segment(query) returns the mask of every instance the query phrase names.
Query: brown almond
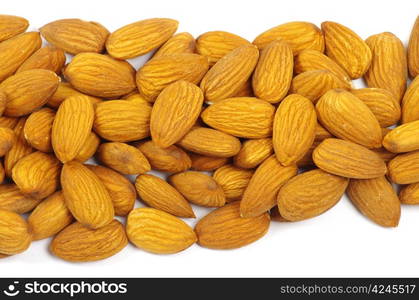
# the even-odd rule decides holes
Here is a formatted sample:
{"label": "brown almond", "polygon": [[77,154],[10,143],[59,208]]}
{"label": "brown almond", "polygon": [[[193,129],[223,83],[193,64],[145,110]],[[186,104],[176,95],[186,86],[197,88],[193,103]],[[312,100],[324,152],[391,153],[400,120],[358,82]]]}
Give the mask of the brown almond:
{"label": "brown almond", "polygon": [[12,147],[16,141],[15,133],[12,129],[5,127],[0,127],[0,157],[2,157],[7,154],[7,153]]}
{"label": "brown almond", "polygon": [[[19,120],[19,118],[12,117],[0,116],[0,127],[6,127],[12,129],[16,126]],[[0,93],[1,95],[1,90]]]}
{"label": "brown almond", "polygon": [[19,215],[13,212],[4,210],[0,210],[0,234],[2,238],[0,240],[0,253],[8,255],[18,254],[26,250],[30,245],[32,239],[29,230],[27,222]]}
{"label": "brown almond", "polygon": [[185,53],[195,53],[195,45],[196,45],[194,37],[190,33],[184,32],[183,33],[179,33],[173,36],[164,43],[156,52],[153,56],[153,58],[170,55]]}
{"label": "brown almond", "polygon": [[51,109],[46,107],[32,113],[28,118],[26,122],[23,130],[24,136],[28,143],[34,148],[40,151],[45,152],[52,152],[53,150],[51,142],[51,135],[52,127],[55,117],[55,112]]}
{"label": "brown almond", "polygon": [[0,184],[0,209],[14,212],[18,214],[24,214],[29,212],[33,210],[43,199],[36,199],[23,194],[18,187],[14,184]]}
{"label": "brown almond", "polygon": [[419,58],[418,60],[419,54],[419,17],[417,17],[410,36],[407,53],[408,63],[409,72],[412,78],[415,78],[418,74],[419,76]]}
{"label": "brown almond", "polygon": [[224,192],[227,202],[231,202],[233,201],[240,200],[253,174],[253,171],[239,168],[232,165],[226,165],[219,168],[214,172],[213,177],[216,182],[221,186]]}
{"label": "brown almond", "polygon": [[78,91],[72,87],[70,83],[64,82],[60,82],[57,89],[54,94],[50,97],[46,105],[52,108],[57,109],[64,100],[72,96],[84,95],[85,96],[89,98],[93,104],[94,106],[102,101],[100,98],[98,98],[86,95]]}
{"label": "brown almond", "polygon": [[87,137],[86,141],[74,159],[77,161],[82,162],[82,163],[93,157],[93,156],[96,152],[100,144],[100,139],[94,132],[90,132],[89,136]]}
{"label": "brown almond", "polygon": [[191,169],[197,171],[213,171],[225,165],[229,162],[229,158],[219,157],[206,156],[198,154],[192,153],[192,151],[189,155],[189,156],[192,162]]}
{"label": "brown almond", "polygon": [[399,198],[401,203],[403,204],[414,205],[419,204],[419,183],[415,183],[406,186],[402,188],[399,194]]}
{"label": "brown almond", "polygon": [[402,123],[406,123],[414,121],[419,120],[419,77],[416,77],[411,83],[407,89],[402,100]]}
{"label": "brown almond", "polygon": [[234,165],[241,168],[251,169],[256,167],[259,165],[273,153],[273,146],[271,138],[264,138],[260,139],[252,139],[244,141],[240,150],[238,154],[234,158]]}
{"label": "brown almond", "polygon": [[6,15],[2,14],[1,16],[0,14],[0,42],[4,41],[13,37],[21,33],[25,32],[29,25],[29,21],[24,18],[17,16],[10,15]]}
{"label": "brown almond", "polygon": [[21,65],[17,71],[17,73],[22,72],[27,70],[38,69],[43,69],[52,71],[56,73],[56,74],[60,74],[65,64],[66,60],[65,56],[64,51],[53,46],[46,46],[38,50],[31,56]]}
{"label": "brown almond", "polygon": [[383,142],[383,146],[388,150],[395,153],[408,152],[413,151],[419,149],[419,121],[415,121],[407,123],[397,127],[390,132],[384,137]]}
{"label": "brown almond", "polygon": [[418,165],[419,159],[419,151],[414,151],[407,153],[398,155],[391,160],[388,164],[389,177],[392,182],[399,184],[409,184],[419,182],[419,169]]}

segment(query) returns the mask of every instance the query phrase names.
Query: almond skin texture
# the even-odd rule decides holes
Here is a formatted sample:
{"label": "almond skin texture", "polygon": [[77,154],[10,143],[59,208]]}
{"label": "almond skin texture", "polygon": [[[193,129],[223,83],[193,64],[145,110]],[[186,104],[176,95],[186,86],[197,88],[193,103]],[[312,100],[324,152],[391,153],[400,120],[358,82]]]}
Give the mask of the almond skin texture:
{"label": "almond skin texture", "polygon": [[66,206],[64,197],[61,191],[53,194],[39,204],[36,208],[30,215],[28,219],[28,223],[32,234],[33,240],[39,240],[47,238],[53,236],[69,225],[73,222],[73,217],[72,215]]}
{"label": "almond skin texture", "polygon": [[373,87],[386,89],[393,93],[397,100],[401,100],[406,89],[407,76],[408,74],[406,52],[401,40],[391,33],[387,32],[375,35],[369,37],[366,42],[371,49],[373,55],[371,65],[368,71],[365,75],[365,79],[368,87]]}
{"label": "almond skin texture", "polygon": [[237,35],[228,32],[222,31],[211,31],[203,34],[198,37],[196,43],[196,49],[198,53],[208,58],[210,65],[214,65],[220,59],[235,49],[241,46],[250,44],[250,42],[243,38]]}
{"label": "almond skin texture", "polygon": [[126,247],[128,240],[123,226],[118,220],[113,220],[110,224],[98,229],[91,229],[84,226],[80,223],[76,222],[67,227],[54,238],[50,245],[50,251],[56,256],[67,261],[74,262],[98,261],[112,256],[116,254]]}
{"label": "almond skin texture", "polygon": [[200,55],[187,53],[158,57],[149,61],[139,69],[136,75],[136,81],[139,92],[143,97],[153,103],[162,90],[173,82],[180,80],[184,80],[194,84],[198,84],[207,71],[209,66],[206,58]]}
{"label": "almond skin texture", "polygon": [[16,141],[16,139],[14,131],[12,129],[5,127],[0,127],[0,157],[3,157],[12,147]]}
{"label": "almond skin texture", "polygon": [[214,180],[221,186],[224,192],[227,202],[235,201],[241,199],[245,189],[247,186],[253,174],[253,171],[239,168],[232,165],[225,165],[216,170],[213,175]]}
{"label": "almond skin texture", "polygon": [[196,233],[183,221],[165,212],[151,208],[136,208],[128,216],[126,229],[129,240],[137,247],[149,252],[159,254],[173,254],[184,250],[188,248],[197,241]]}
{"label": "almond skin texture", "polygon": [[392,93],[384,89],[378,88],[365,88],[361,89],[356,89],[351,91],[354,95],[365,103],[376,117],[381,127],[387,127],[396,124],[400,120],[401,114],[401,110],[399,102]]}
{"label": "almond skin texture", "polygon": [[21,65],[17,71],[17,73],[22,72],[27,70],[38,69],[43,69],[52,71],[56,73],[56,74],[60,74],[63,67],[66,61],[66,57],[65,56],[64,51],[53,46],[47,46],[38,50]]}
{"label": "almond skin texture", "polygon": [[204,93],[206,101],[210,101],[214,102],[234,96],[245,82],[249,79],[255,67],[259,57],[259,51],[254,45],[245,45],[235,49],[220,59],[205,75],[201,82],[200,86]]}
{"label": "almond skin texture", "polygon": [[256,217],[264,214],[276,205],[276,200],[277,194],[282,185],[297,174],[297,167],[294,165],[283,167],[276,158],[275,155],[273,155],[267,159],[257,168],[244,192],[240,206],[240,213],[242,217],[247,218]]}
{"label": "almond skin texture", "polygon": [[62,19],[60,20],[54,21],[43,26],[40,30],[43,37],[51,44],[71,54],[76,54],[84,52],[95,52],[99,53],[103,51],[106,39],[107,39],[109,34],[108,30],[98,23],[85,21],[78,19]]}
{"label": "almond skin texture", "polygon": [[418,75],[419,75],[419,17],[417,17],[410,36],[408,48],[407,52],[408,64],[409,72],[411,77],[414,78]]}
{"label": "almond skin texture", "polygon": [[268,138],[261,139],[255,139],[247,140],[243,142],[242,147],[238,154],[234,158],[234,165],[241,168],[251,169],[256,167],[259,165],[273,153],[273,148],[272,139]]}
{"label": "almond skin texture", "polygon": [[202,112],[201,117],[206,124],[214,128],[237,137],[248,138],[264,138],[272,135],[272,129],[275,110],[275,107],[263,100],[249,97],[239,97],[237,98],[231,98],[219,101],[211,105]]}
{"label": "almond skin texture", "polygon": [[4,114],[11,117],[19,117],[30,113],[44,105],[56,90],[58,86],[60,79],[53,71],[37,69],[35,70],[30,70],[22,72],[10,77],[2,82],[0,85],[0,89],[6,94],[8,100]]}
{"label": "almond skin texture", "polygon": [[326,54],[329,57],[339,64],[348,74],[353,79],[359,78],[364,75],[370,66],[372,55],[371,51],[367,44],[354,32],[345,26],[337,23],[328,21],[321,24],[321,27],[325,38]]}
{"label": "almond skin texture", "polygon": [[33,210],[43,199],[38,199],[32,198],[23,194],[18,187],[14,184],[0,184],[0,209],[14,212],[18,214],[22,214],[27,213]]}
{"label": "almond skin texture", "polygon": [[85,166],[77,162],[74,161],[64,164],[61,174],[61,183],[67,206],[77,220],[85,226],[94,229],[102,227],[108,224],[113,220],[114,214],[114,210],[111,198],[105,186],[95,174]]}
{"label": "almond skin texture", "polygon": [[282,100],[286,95],[289,89],[293,75],[293,55],[291,47],[284,40],[279,40],[271,43],[264,48],[261,52],[259,60],[256,66],[255,71],[252,77],[252,83],[254,94],[259,98],[267,101],[271,103],[276,103]]}
{"label": "almond skin texture", "polygon": [[53,150],[51,142],[51,133],[53,124],[55,117],[55,112],[51,109],[46,107],[32,113],[28,118],[26,122],[23,130],[25,138],[30,145],[34,148],[40,151],[45,152],[52,152]]}
{"label": "almond skin texture", "polygon": [[419,151],[416,151],[398,155],[389,162],[388,167],[389,173],[389,177],[392,182],[399,184],[409,184],[419,182],[419,169],[418,165],[419,159]]}
{"label": "almond skin texture", "polygon": [[100,141],[99,137],[93,132],[90,132],[90,133],[84,145],[83,145],[78,153],[74,159],[82,163],[86,161],[94,155],[99,147]]}
{"label": "almond skin texture", "polygon": [[110,141],[117,142],[128,142],[142,139],[148,137],[150,134],[149,128],[151,112],[151,107],[146,104],[138,104],[133,102],[122,100],[113,100],[98,104],[95,111],[94,130],[99,136]]}
{"label": "almond skin texture", "polygon": [[323,141],[313,152],[313,160],[317,167],[329,173],[343,177],[359,179],[365,179],[376,178],[385,175],[387,171],[384,161],[376,154],[363,146],[344,140],[330,138]]}
{"label": "almond skin texture", "polygon": [[82,148],[90,134],[93,125],[94,113],[93,105],[86,96],[75,96],[67,99],[61,104],[57,112],[53,123],[51,135],[52,145],[55,154],[61,162],[65,163],[74,159]]}
{"label": "almond skin texture", "polygon": [[57,109],[64,100],[72,96],[76,96],[83,95],[89,98],[90,101],[95,105],[103,101],[99,98],[89,96],[78,91],[72,87],[70,83],[64,82],[60,82],[57,89],[54,94],[50,97],[46,105],[52,108]]}
{"label": "almond skin texture", "polygon": [[196,45],[194,37],[190,33],[184,32],[183,33],[179,33],[173,36],[163,44],[153,56],[153,58],[170,55],[185,53],[195,53],[195,45]]}
{"label": "almond skin texture", "polygon": [[111,168],[123,174],[131,175],[138,174],[142,174],[147,172],[151,170],[151,167],[147,159],[139,149],[133,146],[124,143],[114,142],[109,143],[104,143],[99,146],[98,151],[98,157],[101,162]]}
{"label": "almond skin texture", "polygon": [[324,51],[324,38],[320,29],[314,24],[306,22],[290,22],[272,28],[259,35],[253,42],[261,50],[273,41],[281,39],[287,42],[292,48],[294,55],[298,54],[301,51],[308,49],[316,50],[322,52]]}
{"label": "almond skin texture", "polygon": [[141,143],[137,146],[148,160],[151,166],[151,168],[157,170],[165,172],[174,173],[185,171],[190,168],[192,163],[190,158],[187,153],[180,148],[174,145],[167,148],[163,148],[159,147],[152,141],[145,141],[147,142]]}
{"label": "almond skin texture", "polygon": [[226,200],[222,187],[211,177],[203,173],[192,171],[185,172],[173,175],[169,177],[169,182],[189,201],[194,204],[202,206],[211,207],[219,207],[224,205]]}
{"label": "almond skin texture", "polygon": [[8,77],[15,73],[16,70],[21,66],[24,61],[28,58],[37,50],[41,47],[42,42],[40,36],[38,32],[26,32],[18,35],[12,38],[0,43],[0,64],[2,67],[0,71],[0,83]]}
{"label": "almond skin texture", "polygon": [[211,156],[216,157],[231,157],[237,154],[240,150],[241,145],[239,139],[235,137],[220,131],[214,129],[202,127],[194,127],[179,141],[178,145],[187,150],[203,155]]}
{"label": "almond skin texture", "polygon": [[[19,118],[11,117],[0,116],[0,127],[4,127],[12,129],[14,129],[14,128],[17,124],[20,119]],[[1,91],[0,93],[0,98],[1,96]]]}
{"label": "almond skin texture", "polygon": [[229,159],[227,158],[218,157],[206,156],[193,153],[189,153],[192,163],[191,169],[197,171],[213,171],[225,165],[229,162]]}
{"label": "almond skin texture", "polygon": [[257,217],[251,218],[242,218],[240,214],[240,202],[236,201],[213,211],[200,220],[195,227],[195,231],[198,237],[198,244],[203,247],[213,249],[233,249],[242,247],[252,243],[263,237],[268,231],[270,223],[270,218],[268,213],[265,213]]}
{"label": "almond skin texture", "polygon": [[384,176],[373,179],[361,180],[351,179],[347,191],[348,195],[352,202],[360,211],[364,215],[377,224],[386,227],[396,227],[399,222],[401,210],[400,206],[400,202],[397,195],[392,186]]}
{"label": "almond skin texture", "polygon": [[164,43],[174,34],[178,27],[178,23],[176,20],[160,18],[154,18],[140,21],[127,25],[117,30],[110,35],[106,43],[106,49],[110,55],[118,59],[127,59],[143,55],[160,46]]}
{"label": "almond skin texture", "polygon": [[419,183],[414,183],[416,184],[411,184],[404,187],[402,189],[399,195],[400,203],[405,204],[414,205],[419,204]]}
{"label": "almond skin texture", "polygon": [[30,235],[27,222],[19,215],[13,212],[8,211],[4,210],[0,210],[0,253],[8,255],[18,254],[26,250],[30,246],[31,240],[31,235]]}
{"label": "almond skin texture", "polygon": [[366,104],[351,93],[344,90],[339,89],[330,91],[320,98],[316,105],[317,114],[320,122],[330,133],[337,137],[354,142],[369,148],[377,148],[381,147],[382,136],[381,132],[381,128],[378,121]]}
{"label": "almond skin texture", "polygon": [[166,212],[178,217],[189,218],[195,218],[195,216],[191,206],[181,194],[173,187],[164,180],[156,176],[147,174],[143,175],[139,175],[135,182],[136,189],[141,199],[149,206]]}
{"label": "almond skin texture", "polygon": [[287,166],[294,164],[303,157],[313,143],[315,136],[315,131],[317,124],[316,112],[312,103],[310,100],[302,96],[295,94],[293,94],[288,96],[282,101],[277,110],[275,116],[273,128],[273,145],[277,159],[282,165]]}
{"label": "almond skin texture", "polygon": [[384,137],[383,142],[383,146],[388,150],[394,153],[408,152],[413,151],[419,149],[419,121],[415,121],[407,123],[397,127],[390,132]]}
{"label": "almond skin texture", "polygon": [[184,81],[177,81],[164,89],[157,98],[153,106],[150,123],[150,130],[153,141],[160,147],[165,148],[170,146],[179,141],[193,126],[200,115],[203,102],[203,95],[201,90],[194,84]]}
{"label": "almond skin texture", "polygon": [[17,35],[21,33],[25,32],[29,25],[29,21],[24,18],[16,16],[8,15],[0,15],[0,42],[4,41]]}
{"label": "almond skin texture", "polygon": [[105,55],[94,53],[82,53],[75,56],[65,69],[64,74],[65,78],[69,81],[71,85],[81,92],[97,97],[110,98],[118,97],[132,92],[135,88],[135,71],[131,65],[124,61],[119,61]]}
{"label": "almond skin texture", "polygon": [[406,123],[414,121],[419,120],[419,77],[416,77],[411,83],[407,89],[402,101],[402,123]]}
{"label": "almond skin texture", "polygon": [[57,159],[53,156],[37,151],[26,156],[19,160],[14,166],[12,170],[12,176],[13,180],[19,188],[24,194],[36,199],[42,199],[47,197],[56,191],[59,185],[59,176],[61,169],[61,165]]}
{"label": "almond skin texture", "polygon": [[86,165],[102,182],[106,188],[112,200],[113,205],[116,215],[121,216],[126,216],[133,209],[137,194],[134,185],[125,177],[119,173],[108,168],[102,166],[92,165]]}

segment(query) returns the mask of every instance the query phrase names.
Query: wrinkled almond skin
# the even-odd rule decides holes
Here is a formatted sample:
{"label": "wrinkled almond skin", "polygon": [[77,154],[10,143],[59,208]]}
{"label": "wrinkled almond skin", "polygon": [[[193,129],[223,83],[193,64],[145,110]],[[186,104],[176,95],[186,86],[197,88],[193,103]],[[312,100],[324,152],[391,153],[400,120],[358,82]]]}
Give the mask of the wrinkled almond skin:
{"label": "wrinkled almond skin", "polygon": [[76,54],[84,52],[95,52],[99,53],[103,51],[106,39],[107,39],[109,34],[108,30],[98,23],[85,21],[78,19],[63,19],[54,21],[43,26],[40,30],[43,37],[51,44],[71,54]]}
{"label": "wrinkled almond skin", "polygon": [[373,87],[386,89],[394,94],[397,100],[401,100],[406,89],[407,75],[408,75],[407,64],[406,51],[401,40],[393,34],[388,32],[375,35],[369,37],[366,42],[371,49],[373,55],[370,67],[365,75],[365,79],[368,87]]}
{"label": "wrinkled almond skin", "polygon": [[60,82],[57,89],[54,94],[50,97],[46,105],[52,108],[57,109],[61,104],[64,100],[72,96],[76,96],[83,95],[89,98],[90,101],[95,105],[103,101],[99,98],[93,97],[82,93],[73,88],[70,83],[64,82]]}
{"label": "wrinkled almond skin", "polygon": [[367,44],[354,32],[346,26],[333,22],[328,21],[322,23],[321,26],[325,39],[326,55],[339,64],[348,74],[353,79],[359,78],[364,75],[370,66],[372,55],[371,51]]}
{"label": "wrinkled almond skin", "polygon": [[419,159],[419,151],[415,151],[407,153],[403,154],[400,154],[393,158],[388,164],[389,177],[392,182],[399,184],[409,184],[419,182],[419,169],[418,165]]}
{"label": "wrinkled almond skin", "polygon": [[128,240],[123,226],[118,220],[112,220],[112,222],[102,228],[96,229],[91,229],[78,222],[73,223],[60,232],[52,241],[49,248],[52,253],[56,256],[67,261],[74,262],[84,262],[101,260],[112,256],[116,254],[126,247]]}
{"label": "wrinkled almond skin", "polygon": [[213,177],[216,182],[221,186],[224,192],[227,202],[231,202],[233,201],[240,200],[253,174],[253,171],[239,168],[232,165],[226,165],[219,168],[214,172]]}
{"label": "wrinkled almond skin", "polygon": [[138,176],[135,182],[135,186],[139,196],[148,206],[164,211],[178,217],[189,218],[195,218],[195,215],[190,204],[187,201],[178,191],[164,180],[154,175],[145,174]]}
{"label": "wrinkled almond skin", "polygon": [[324,38],[322,32],[316,25],[308,22],[289,22],[272,28],[257,36],[253,42],[259,49],[263,49],[268,44],[275,40],[281,39],[289,43],[292,48],[294,55],[298,54],[301,51],[308,49],[316,50],[322,52],[324,51]]}
{"label": "wrinkled almond skin", "polygon": [[0,253],[8,255],[18,254],[26,250],[30,245],[32,239],[29,230],[27,222],[19,215],[13,212],[8,211],[4,210],[0,210],[0,234],[2,238],[0,240]]}
{"label": "wrinkled almond skin", "polygon": [[384,176],[373,179],[360,180],[352,179],[351,178],[347,191],[349,197],[352,202],[364,215],[377,224],[386,227],[396,227],[399,222],[401,210],[400,206],[400,202],[396,193],[392,186]]}
{"label": "wrinkled almond skin", "polygon": [[155,100],[161,91],[166,87],[175,81],[182,80],[190,82],[194,84],[198,84],[207,71],[209,66],[206,57],[200,55],[189,53],[178,54],[158,57],[149,61],[137,71],[136,78],[136,82],[139,92],[143,97],[151,102]]}
{"label": "wrinkled almond skin", "polygon": [[259,165],[273,153],[273,144],[271,138],[263,138],[261,139],[252,139],[244,141],[242,145],[241,149],[238,154],[234,158],[234,165],[241,168],[251,169],[256,167]]}
{"label": "wrinkled almond skin", "polygon": [[122,100],[113,100],[98,104],[95,111],[94,128],[95,132],[101,137],[110,141],[117,142],[128,142],[142,139],[148,137],[150,134],[149,127],[151,112],[151,107],[147,104],[138,104],[133,102]]}
{"label": "wrinkled almond skin", "polygon": [[165,212],[151,208],[136,208],[128,216],[126,229],[129,240],[137,247],[149,252],[159,254],[173,254],[184,250],[188,248],[197,241],[196,233],[183,221]]}
{"label": "wrinkled almond skin", "polygon": [[228,98],[234,96],[242,86],[250,77],[257,63],[259,56],[259,51],[254,45],[244,45],[235,49],[220,59],[205,75],[201,82],[200,86],[204,93],[205,100],[213,102]]}
{"label": "wrinkled almond skin", "polygon": [[302,173],[289,180],[279,191],[277,199],[280,215],[287,220],[292,221],[299,221],[315,217],[325,212],[334,206],[340,199],[344,193],[349,181],[348,179],[330,174],[319,169],[314,170]]}
{"label": "wrinkled almond skin", "polygon": [[414,121],[419,120],[419,77],[416,77],[411,83],[407,89],[402,100],[402,123],[406,123]]}
{"label": "wrinkled almond skin", "polygon": [[[12,129],[14,129],[14,128],[17,124],[20,119],[18,118],[12,117],[0,116],[0,127],[4,127]],[[1,96],[1,91],[0,93],[0,98]]]}
{"label": "wrinkled almond skin", "polygon": [[221,100],[211,105],[204,110],[201,115],[202,120],[209,126],[237,137],[248,138],[264,138],[272,135],[272,129],[275,110],[275,107],[267,102],[256,98],[246,97],[240,97]]}
{"label": "wrinkled almond skin", "polygon": [[4,114],[11,117],[19,117],[30,113],[44,105],[56,90],[60,80],[58,76],[53,71],[39,69],[35,69],[22,72],[10,77],[2,82],[0,85],[0,89],[6,94],[8,100]]}
{"label": "wrinkled almond skin", "polygon": [[187,171],[180,173],[176,174],[169,177],[169,183],[173,185],[187,200],[194,204],[202,206],[211,207],[219,207],[224,205],[226,200],[222,187],[216,182],[213,178],[206,174],[194,171]]}
{"label": "wrinkled almond skin", "polygon": [[394,153],[408,152],[413,151],[419,149],[419,121],[414,121],[412,122],[406,123],[402,125],[397,127],[389,132],[383,139],[383,146],[388,150]]}
{"label": "wrinkled almond skin", "polygon": [[337,137],[354,142],[369,148],[377,148],[381,147],[382,136],[380,124],[374,115],[365,103],[348,91],[338,89],[336,90],[331,90],[319,99],[316,105],[316,109],[319,121],[332,134]]}
{"label": "wrinkled almond skin", "polygon": [[175,32],[178,26],[178,22],[172,19],[158,18],[153,18],[132,23],[122,27],[117,30],[110,35],[106,42],[106,48],[108,53],[112,56],[118,59],[127,59],[143,55],[160,46],[168,40]]}
{"label": "wrinkled almond skin", "polygon": [[115,170],[123,174],[131,175],[138,174],[142,174],[147,172],[151,170],[151,167],[147,159],[141,151],[137,148],[133,146],[124,143],[116,142],[109,143],[104,143],[100,145],[97,152],[98,158],[102,163]]}
{"label": "wrinkled almond skin", "polygon": [[191,169],[197,171],[213,171],[225,165],[229,162],[229,158],[218,157],[206,156],[198,154],[192,153],[192,151],[189,155],[189,156],[192,162]]}
{"label": "wrinkled almond skin", "polygon": [[317,167],[329,173],[343,177],[359,179],[365,179],[376,178],[385,175],[387,171],[386,165],[382,159],[377,154],[362,146],[348,141],[332,138],[327,138],[313,151],[313,160]]}
{"label": "wrinkled almond skin", "polygon": [[53,46],[46,46],[38,50],[31,56],[21,65],[17,71],[17,73],[22,72],[27,70],[38,69],[43,69],[52,71],[56,73],[56,74],[60,74],[65,64],[66,60],[65,56],[64,51]]}
{"label": "wrinkled almond skin", "polygon": [[419,17],[417,17],[410,36],[407,53],[408,63],[408,67],[410,75],[413,78],[417,77],[418,74],[419,76]]}
{"label": "wrinkled almond skin", "polygon": [[73,222],[73,217],[71,213],[66,206],[64,197],[61,191],[60,191],[53,194],[39,204],[35,209],[30,215],[28,219],[28,223],[32,234],[33,240],[39,240],[47,238],[53,236],[69,225]]}
{"label": "wrinkled almond skin", "polygon": [[29,21],[24,18],[17,16],[10,15],[6,15],[2,14],[1,16],[0,14],[0,42],[4,41],[13,37],[21,33],[25,32],[29,25]]}
{"label": "wrinkled almond skin", "polygon": [[96,152],[98,148],[100,143],[100,139],[94,132],[90,132],[89,136],[87,137],[86,141],[74,159],[77,161],[82,162],[82,163],[86,161],[93,156]]}
{"label": "wrinkled almond skin", "polygon": [[244,192],[240,205],[240,213],[242,217],[249,218],[263,215],[276,205],[276,200],[277,194],[282,185],[297,174],[297,168],[295,165],[287,166],[282,166],[274,154],[267,159],[257,168]]}
{"label": "wrinkled almond skin", "polygon": [[105,55],[94,53],[80,53],[74,57],[70,63],[66,67],[64,71],[64,75],[71,85],[81,92],[97,97],[110,98],[118,97],[132,92],[135,88],[135,70],[130,64],[124,61],[119,61]]}
{"label": "wrinkled almond skin", "polygon": [[217,157],[231,157],[235,155],[239,152],[241,147],[240,140],[235,137],[220,131],[214,129],[203,127],[193,127],[177,144],[186,150],[203,155]]}
{"label": "wrinkled almond skin", "polygon": [[23,130],[25,138],[30,145],[34,148],[40,151],[45,152],[52,152],[53,150],[51,142],[51,135],[52,127],[55,117],[55,112],[51,109],[46,107],[32,113],[28,118],[26,122]]}
{"label": "wrinkled almond skin", "polygon": [[290,87],[293,74],[294,57],[293,56],[292,50],[288,43],[282,40],[277,40],[269,44],[262,50],[252,78],[252,83],[254,94],[259,98],[267,101],[271,103],[276,103],[282,100],[286,95]]}
{"label": "wrinkled almond skin", "polygon": [[153,56],[153,58],[170,55],[185,53],[194,53],[196,44],[194,37],[190,33],[184,32],[183,33],[179,33],[173,36],[164,43],[156,52]]}
{"label": "wrinkled almond skin", "polygon": [[61,174],[61,184],[67,207],[68,207],[75,219],[85,226],[94,229],[103,227],[111,222],[114,216],[114,210],[111,197],[105,186],[99,178],[94,172],[90,170],[85,166],[78,162],[73,161],[64,164]]}
{"label": "wrinkled almond skin", "polygon": [[315,108],[309,99],[297,94],[291,94],[284,99],[280,104],[275,115],[273,127],[273,145],[276,156],[278,160],[282,165],[287,166],[294,164],[303,157],[313,143],[315,136],[315,132],[317,124],[317,120]]}
{"label": "wrinkled almond skin", "polygon": [[402,204],[406,204],[413,205],[419,204],[419,185],[418,183],[414,183],[406,186],[402,188],[399,194],[399,199]]}
{"label": "wrinkled almond skin", "polygon": [[270,223],[270,218],[268,213],[265,213],[257,217],[251,218],[242,218],[240,214],[240,202],[236,201],[213,211],[201,219],[195,226],[195,231],[198,237],[198,244],[203,247],[214,249],[233,249],[243,247],[256,241],[263,237],[268,231]]}
{"label": "wrinkled almond skin", "polygon": [[0,157],[2,157],[7,154],[7,153],[12,147],[16,141],[15,133],[12,129],[5,127],[0,127]]}
{"label": "wrinkled almond skin", "polygon": [[166,87],[160,94],[153,105],[150,122],[150,129],[152,140],[160,147],[165,148],[174,144],[184,137],[194,124],[200,115],[202,106],[204,101],[202,92],[200,88],[193,84],[185,81],[178,81]]}
{"label": "wrinkled almond skin", "polygon": [[18,214],[22,214],[27,213],[33,210],[43,199],[37,199],[24,195],[20,190],[15,184],[0,184],[0,209],[14,212]]}

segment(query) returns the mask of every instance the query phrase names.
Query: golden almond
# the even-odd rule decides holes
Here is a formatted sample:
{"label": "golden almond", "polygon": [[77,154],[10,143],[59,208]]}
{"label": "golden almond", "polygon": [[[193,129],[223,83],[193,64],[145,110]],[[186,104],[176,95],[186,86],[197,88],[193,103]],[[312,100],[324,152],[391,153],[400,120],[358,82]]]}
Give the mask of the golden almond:
{"label": "golden almond", "polygon": [[234,158],[234,165],[241,168],[251,169],[256,167],[260,165],[263,161],[273,154],[273,146],[271,138],[263,138],[261,139],[252,139],[244,141],[240,150],[238,154]]}
{"label": "golden almond", "polygon": [[411,83],[407,89],[402,100],[402,123],[406,123],[414,121],[419,120],[419,77],[416,77]]}
{"label": "golden almond", "polygon": [[0,234],[2,238],[0,240],[0,253],[8,255],[18,254],[26,250],[30,245],[32,239],[29,230],[27,222],[19,215],[13,212],[4,210],[0,210]]}
{"label": "golden almond", "polygon": [[407,53],[408,63],[409,72],[412,78],[414,78],[418,75],[419,75],[419,25],[419,17],[417,17],[410,36]]}
{"label": "golden almond", "polygon": [[75,157],[74,159],[77,161],[82,162],[82,163],[93,157],[93,156],[96,152],[100,144],[100,139],[94,132],[90,132],[90,133],[85,142],[78,153]]}
{"label": "golden almond", "polygon": [[[0,127],[4,127],[12,129],[16,126],[19,120],[19,118],[12,117],[0,116]],[[1,91],[0,93],[1,95]]]}
{"label": "golden almond", "polygon": [[240,200],[253,174],[253,171],[239,168],[232,165],[226,165],[219,168],[214,172],[213,177],[216,182],[221,186],[224,192],[227,202],[231,202],[233,201]]}
{"label": "golden almond", "polygon": [[26,31],[26,30],[29,26],[29,21],[24,18],[18,16],[6,15],[2,14],[1,16],[0,14],[0,42],[4,41]]}
{"label": "golden almond", "polygon": [[0,127],[0,157],[2,157],[7,154],[7,153],[12,147],[16,141],[15,133],[12,129],[5,127]]}
{"label": "golden almond", "polygon": [[419,204],[419,183],[415,183],[406,186],[402,188],[399,194],[399,199],[402,204],[414,205]]}
{"label": "golden almond", "polygon": [[36,199],[23,194],[18,187],[14,184],[0,184],[0,209],[14,212],[18,214],[24,214],[29,212],[33,210],[43,199]]}
{"label": "golden almond", "polygon": [[191,169],[197,171],[213,171],[225,165],[229,162],[229,158],[221,157],[204,156],[204,155],[197,154],[190,152],[189,156],[192,162]]}
{"label": "golden almond", "polygon": [[57,109],[64,100],[70,97],[75,96],[83,95],[89,98],[94,106],[102,101],[100,98],[93,97],[82,93],[73,88],[69,83],[65,82],[60,82],[57,89],[54,94],[50,97],[46,105],[52,108]]}
{"label": "golden almond", "polygon": [[419,182],[419,168],[417,163],[419,162],[419,151],[414,151],[407,153],[398,155],[391,160],[388,164],[389,177],[392,182],[399,184],[409,184]]}
{"label": "golden almond", "polygon": [[29,70],[36,69],[43,69],[52,71],[56,73],[56,74],[60,74],[65,64],[66,60],[64,51],[53,46],[46,46],[38,50],[31,56],[21,65],[17,71],[17,73]]}
{"label": "golden almond", "polygon": [[388,150],[394,153],[408,152],[413,151],[419,149],[419,121],[415,121],[406,123],[395,128],[384,137],[383,142],[383,146]]}
{"label": "golden almond", "polygon": [[158,57],[177,54],[188,53],[195,53],[195,47],[196,43],[194,37],[190,33],[184,32],[183,33],[179,33],[173,36],[164,43],[156,52],[153,56],[153,59]]}
{"label": "golden almond", "polygon": [[51,109],[46,107],[32,113],[28,118],[24,126],[23,132],[25,138],[30,145],[34,148],[40,151],[45,152],[52,152],[53,150],[51,142],[51,134],[52,128],[56,113]]}

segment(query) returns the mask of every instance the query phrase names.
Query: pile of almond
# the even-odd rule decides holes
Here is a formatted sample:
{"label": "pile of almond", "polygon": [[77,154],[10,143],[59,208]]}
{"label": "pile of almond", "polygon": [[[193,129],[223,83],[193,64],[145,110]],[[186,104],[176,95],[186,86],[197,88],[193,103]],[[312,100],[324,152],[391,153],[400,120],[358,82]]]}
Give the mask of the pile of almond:
{"label": "pile of almond", "polygon": [[[130,242],[137,247],[153,253],[166,254],[182,251],[196,242],[203,247],[218,249],[238,248],[254,242],[266,234],[271,220],[294,222],[318,216],[333,207],[345,192],[360,212],[377,224],[388,227],[398,226],[401,204],[419,204],[419,44],[419,17],[414,25],[407,51],[398,37],[388,32],[373,35],[364,40],[350,29],[336,22],[323,22],[320,28],[308,22],[290,22],[270,29],[256,37],[252,43],[232,33],[217,31],[206,32],[196,39],[189,33],[176,33],[178,21],[161,18],[140,21],[127,25],[111,33],[99,23],[73,19],[58,20],[45,25],[37,32],[26,32],[29,22],[21,17],[0,15],[0,218],[0,258],[24,252],[33,241],[52,237],[50,252],[67,261],[90,261],[103,259],[118,253]],[[215,209],[198,221],[193,229],[180,218],[196,218],[191,204]],[[151,59],[137,70],[126,60],[152,52]],[[355,89],[352,80],[364,77],[367,88]],[[137,198],[147,207],[133,209]],[[407,88],[408,72],[413,80]],[[394,184],[403,185],[398,193]]]}

